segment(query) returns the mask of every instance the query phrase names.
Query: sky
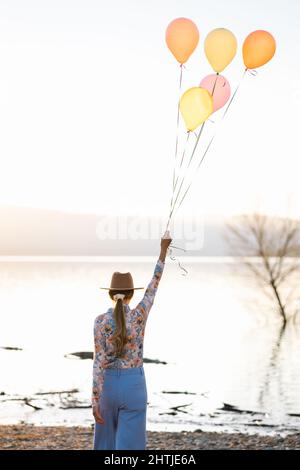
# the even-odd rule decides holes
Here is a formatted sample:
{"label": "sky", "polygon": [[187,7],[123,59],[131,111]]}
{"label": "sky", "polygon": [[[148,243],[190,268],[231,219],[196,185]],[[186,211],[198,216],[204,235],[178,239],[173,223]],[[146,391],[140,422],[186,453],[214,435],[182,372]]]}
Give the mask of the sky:
{"label": "sky", "polygon": [[[209,31],[218,27],[229,28],[238,38],[238,54],[223,73],[234,90],[240,81],[244,69],[241,52],[243,40],[252,30],[263,29],[270,31],[276,39],[277,50],[273,60],[259,69],[256,77],[246,76],[226,117],[220,124],[212,147],[180,211],[181,215],[201,214],[228,215],[260,209],[267,213],[300,216],[298,111],[300,102],[299,59],[300,28],[300,2],[296,0],[216,0],[209,2],[198,0],[109,0],[0,0],[0,150],[2,166],[0,174],[0,204],[56,209],[73,212],[119,214],[167,215],[170,201],[174,155],[178,93],[179,65],[165,45],[165,30],[170,21],[182,16],[192,19],[198,26],[200,33],[199,45],[187,63],[184,72],[182,91],[199,84],[203,77],[212,72],[203,52],[204,40]],[[207,133],[212,132],[214,123],[207,123]],[[221,113],[212,117],[217,123]],[[181,137],[184,138],[184,129],[181,122]]]}

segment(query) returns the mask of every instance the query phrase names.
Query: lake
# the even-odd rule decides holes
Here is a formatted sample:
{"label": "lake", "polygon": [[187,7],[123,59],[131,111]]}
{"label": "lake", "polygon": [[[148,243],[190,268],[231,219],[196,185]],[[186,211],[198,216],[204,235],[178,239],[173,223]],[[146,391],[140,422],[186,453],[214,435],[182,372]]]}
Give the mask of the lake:
{"label": "lake", "polygon": [[[272,304],[264,295],[241,264],[225,258],[183,258],[179,258],[189,273],[184,277],[176,262],[168,260],[146,328],[144,350],[144,357],[166,362],[168,364],[144,364],[148,391],[148,429],[167,431],[201,429],[205,431],[234,431],[269,434],[299,431],[300,416],[300,316],[287,324],[278,347],[280,320]],[[93,350],[93,323],[96,316],[106,311],[112,304],[107,292],[99,289],[100,285],[109,285],[112,271],[131,271],[136,285],[146,286],[151,278],[156,260],[152,258],[87,258],[73,257],[13,258],[1,257],[0,262],[1,289],[0,294],[1,319],[0,324],[0,347],[18,347],[22,350],[0,349],[0,425],[23,422],[47,425],[88,425],[94,423],[89,404],[92,380],[92,361],[66,357],[68,353]],[[143,291],[137,291],[131,302],[132,306],[140,300]]]}

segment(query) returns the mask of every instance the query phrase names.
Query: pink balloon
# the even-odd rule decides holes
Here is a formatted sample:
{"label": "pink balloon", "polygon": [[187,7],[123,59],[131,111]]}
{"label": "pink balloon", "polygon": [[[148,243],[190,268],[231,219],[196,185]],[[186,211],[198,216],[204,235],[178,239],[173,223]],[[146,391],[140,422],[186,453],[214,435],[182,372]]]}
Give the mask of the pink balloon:
{"label": "pink balloon", "polygon": [[214,112],[223,107],[230,98],[231,90],[230,85],[228,81],[224,76],[215,74],[211,74],[203,78],[199,86],[206,89],[212,95],[213,99],[213,112]]}

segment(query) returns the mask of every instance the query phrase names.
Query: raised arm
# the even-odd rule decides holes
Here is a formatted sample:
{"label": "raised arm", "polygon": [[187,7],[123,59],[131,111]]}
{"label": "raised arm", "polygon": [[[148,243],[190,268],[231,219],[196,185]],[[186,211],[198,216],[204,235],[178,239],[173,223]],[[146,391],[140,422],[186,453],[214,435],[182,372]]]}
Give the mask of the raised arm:
{"label": "raised arm", "polygon": [[168,232],[167,232],[161,240],[161,248],[159,258],[156,263],[153,275],[151,280],[147,287],[142,300],[139,303],[135,309],[141,312],[146,320],[148,316],[151,308],[152,307],[157,290],[164,269],[165,261],[166,256],[168,248],[172,240]]}

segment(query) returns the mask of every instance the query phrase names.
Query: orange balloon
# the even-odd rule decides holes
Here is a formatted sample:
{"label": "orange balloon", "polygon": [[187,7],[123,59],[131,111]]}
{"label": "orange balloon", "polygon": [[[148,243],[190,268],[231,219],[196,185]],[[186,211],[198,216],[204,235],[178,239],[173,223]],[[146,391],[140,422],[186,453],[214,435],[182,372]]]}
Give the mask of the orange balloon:
{"label": "orange balloon", "polygon": [[165,37],[167,45],[170,50],[178,62],[182,64],[186,62],[197,46],[199,41],[199,32],[196,24],[192,21],[186,18],[177,18],[170,23],[167,28]]}
{"label": "orange balloon", "polygon": [[275,53],[276,49],[276,43],[274,38],[269,32],[262,30],[258,30],[249,34],[246,38],[243,45],[243,57],[245,66],[249,69],[253,69],[261,66],[265,64],[272,59]]}

